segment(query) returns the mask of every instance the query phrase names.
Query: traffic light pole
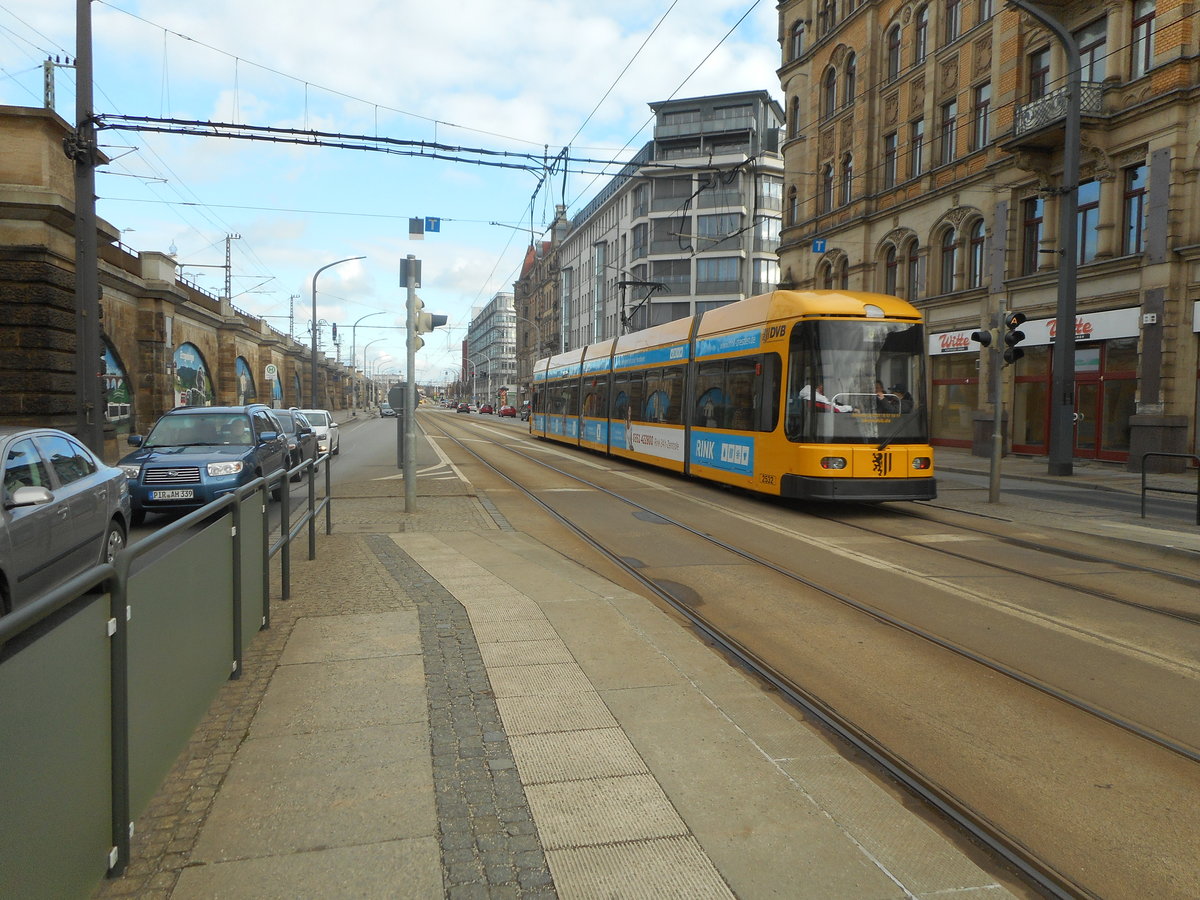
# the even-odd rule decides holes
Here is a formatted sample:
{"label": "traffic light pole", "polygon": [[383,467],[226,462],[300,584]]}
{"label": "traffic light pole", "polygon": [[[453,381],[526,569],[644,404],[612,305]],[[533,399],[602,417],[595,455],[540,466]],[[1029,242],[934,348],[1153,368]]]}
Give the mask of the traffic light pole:
{"label": "traffic light pole", "polygon": [[1075,415],[1075,324],[1076,314],[1078,183],[1079,179],[1081,134],[1081,57],[1077,43],[1068,29],[1045,11],[1025,0],[1009,0],[1012,4],[1036,19],[1052,31],[1062,45],[1066,56],[1066,105],[1064,127],[1063,171],[1061,184],[1057,191],[1059,198],[1059,269],[1055,332],[1052,347],[1052,381],[1050,401],[1050,432],[1048,436],[1048,475],[1071,475],[1073,471],[1073,446]]}
{"label": "traffic light pole", "polygon": [[[1001,340],[994,339],[990,348],[993,410],[994,414],[989,484],[989,503],[998,503],[1000,496],[1001,470],[1001,461],[1003,454],[1003,374]],[[1002,332],[1006,311],[996,313],[994,334],[998,337]]]}
{"label": "traffic light pole", "polygon": [[411,513],[416,511],[415,427],[416,392],[415,377],[415,362],[418,338],[417,321],[417,267],[415,255],[408,254],[405,268],[407,328],[406,337],[406,378],[404,411],[405,437],[403,444],[403,477],[405,492],[405,511]]}

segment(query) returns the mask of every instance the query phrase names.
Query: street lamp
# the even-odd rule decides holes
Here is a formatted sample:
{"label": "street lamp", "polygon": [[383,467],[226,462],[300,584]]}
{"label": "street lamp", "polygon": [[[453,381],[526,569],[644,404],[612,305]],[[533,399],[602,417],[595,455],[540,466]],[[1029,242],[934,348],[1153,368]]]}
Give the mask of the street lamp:
{"label": "street lamp", "polygon": [[364,259],[366,256],[358,256],[350,258],[341,259],[321,267],[313,275],[311,285],[311,298],[313,329],[311,355],[311,382],[310,393],[312,404],[312,408],[317,409],[321,408],[317,395],[317,374],[318,322],[316,298],[316,286],[318,275],[327,269],[345,262]]}
{"label": "street lamp", "polygon": [[[364,378],[368,378],[369,374],[367,371],[367,352],[370,346],[381,341],[386,340],[386,338],[379,338],[370,342],[364,347],[363,354],[363,364]],[[357,366],[357,360],[352,358],[352,370]],[[374,396],[372,391],[372,400],[374,400]]]}
{"label": "street lamp", "polygon": [[[370,313],[360,318],[353,323],[352,328],[351,367],[353,371],[356,361],[356,329],[358,324],[365,319],[375,315],[383,314],[387,311],[377,311],[379,312]],[[354,389],[352,393],[352,409],[357,407],[357,380],[354,383]]]}

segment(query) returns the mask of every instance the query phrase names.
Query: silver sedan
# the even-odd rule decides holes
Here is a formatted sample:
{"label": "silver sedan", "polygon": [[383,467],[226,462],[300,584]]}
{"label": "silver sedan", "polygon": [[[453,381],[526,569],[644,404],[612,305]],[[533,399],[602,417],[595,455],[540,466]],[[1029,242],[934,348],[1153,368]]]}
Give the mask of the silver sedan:
{"label": "silver sedan", "polygon": [[0,426],[0,460],[3,493],[0,514],[0,614],[10,612],[93,565],[112,560],[125,543],[130,520],[130,499],[127,479],[122,470],[108,465],[69,434],[55,429]]}

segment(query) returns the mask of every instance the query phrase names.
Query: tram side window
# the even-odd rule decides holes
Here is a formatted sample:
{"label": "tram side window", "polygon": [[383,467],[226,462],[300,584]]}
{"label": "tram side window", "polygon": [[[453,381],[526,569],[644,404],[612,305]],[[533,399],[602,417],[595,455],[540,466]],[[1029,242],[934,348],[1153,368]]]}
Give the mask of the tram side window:
{"label": "tram side window", "polygon": [[757,395],[759,399],[759,408],[757,420],[757,431],[773,432],[777,425],[779,416],[781,357],[774,353],[766,353],[760,359]]}
{"label": "tram side window", "polygon": [[583,400],[583,416],[588,417],[606,417],[608,413],[608,382],[606,377],[590,379],[585,385]]}
{"label": "tram side window", "polygon": [[644,405],[645,390],[644,377],[642,373],[638,372],[628,375],[628,417],[633,421],[643,421],[642,416]]}
{"label": "tram side window", "polygon": [[565,384],[563,393],[565,408],[564,412],[569,416],[578,416],[580,412],[580,391],[578,381],[573,379]]}
{"label": "tram side window", "polygon": [[696,394],[697,402],[693,417],[692,424],[699,427],[716,428],[725,428],[728,414],[727,405],[727,396],[725,390],[725,362],[720,361],[701,363],[697,369]]}
{"label": "tram side window", "polygon": [[755,422],[755,410],[758,398],[756,387],[757,359],[737,359],[728,362],[727,381],[730,400],[730,417],[729,424],[732,429],[745,431],[754,430]]}
{"label": "tram side window", "polygon": [[612,414],[613,420],[626,420],[629,410],[629,378],[628,373],[614,376],[614,400]]}

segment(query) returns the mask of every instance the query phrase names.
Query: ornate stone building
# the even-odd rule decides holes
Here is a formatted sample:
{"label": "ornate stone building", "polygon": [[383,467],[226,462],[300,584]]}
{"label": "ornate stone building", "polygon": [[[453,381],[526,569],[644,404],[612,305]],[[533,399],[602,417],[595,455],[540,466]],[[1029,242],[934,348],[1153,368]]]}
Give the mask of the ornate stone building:
{"label": "ornate stone building", "polygon": [[[788,114],[780,280],[802,288],[841,287],[898,294],[915,302],[927,316],[934,442],[984,449],[992,418],[989,378],[1002,377],[1008,443],[1017,453],[1047,453],[1053,336],[1061,252],[1059,208],[1063,195],[1066,51],[1047,26],[1011,5],[990,0],[932,0],[928,2],[784,0],[779,5],[782,85]],[[1042,3],[1068,28],[1081,52],[1081,132],[1077,226],[1074,458],[1116,460],[1136,469],[1146,451],[1197,452],[1198,332],[1200,325],[1200,45],[1191,5],[1174,0]],[[992,325],[1001,309],[1025,313],[1025,359],[1000,370],[996,353],[983,352],[970,334]]]}
{"label": "ornate stone building", "polygon": [[[105,459],[114,460],[126,451],[122,438],[131,431],[144,433],[164,411],[178,405],[240,404],[255,401],[279,406],[310,405],[311,350],[253,316],[179,279],[175,258],[157,251],[136,252],[121,244],[112,225],[98,220],[102,343],[105,404]],[[0,107],[0,423],[49,425],[73,432],[76,427],[76,326],[74,292],[74,186],[72,165],[61,149],[71,127],[54,113],[41,109]],[[321,354],[318,359],[319,405],[337,410],[349,405],[353,372]]]}

